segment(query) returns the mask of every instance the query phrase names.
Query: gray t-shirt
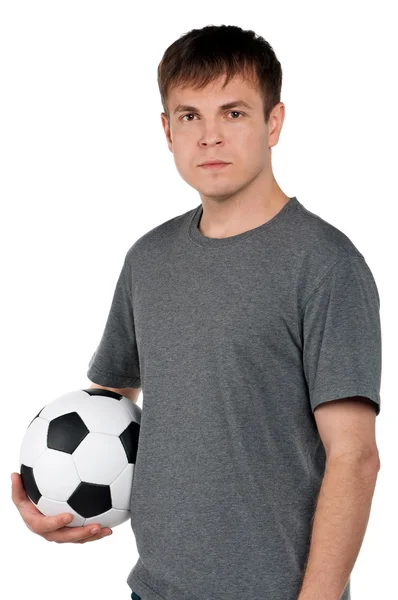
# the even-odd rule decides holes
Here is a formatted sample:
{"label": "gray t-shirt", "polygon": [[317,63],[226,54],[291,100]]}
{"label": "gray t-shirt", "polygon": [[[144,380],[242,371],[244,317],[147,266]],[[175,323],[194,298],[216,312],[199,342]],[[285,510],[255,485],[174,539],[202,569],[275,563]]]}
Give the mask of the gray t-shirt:
{"label": "gray t-shirt", "polygon": [[[253,229],[224,239],[205,237],[198,229],[203,204],[163,223],[141,236],[126,253],[102,338],[89,363],[88,379],[100,385],[119,388],[143,386],[141,429],[132,490],[131,524],[140,557],[126,580],[140,600],[296,600],[303,579],[317,497],[325,469],[325,452],[313,414],[315,407],[330,400],[359,395],[373,400],[377,415],[380,410],[381,356],[380,300],[375,280],[362,254],[344,233],[313,213],[292,197],[272,219]],[[350,579],[341,599],[350,600]]]}

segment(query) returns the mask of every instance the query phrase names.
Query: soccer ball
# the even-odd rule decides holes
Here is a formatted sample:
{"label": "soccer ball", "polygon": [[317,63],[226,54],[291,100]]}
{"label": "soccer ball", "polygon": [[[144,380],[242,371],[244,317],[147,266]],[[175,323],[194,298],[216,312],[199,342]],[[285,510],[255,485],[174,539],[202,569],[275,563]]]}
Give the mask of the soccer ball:
{"label": "soccer ball", "polygon": [[115,527],[130,518],[131,494],[138,446],[141,417],[141,409],[129,399],[115,392],[99,388],[89,388],[70,392],[56,399],[42,409],[29,425],[22,441],[19,459],[21,477],[27,495],[43,515],[51,516],[66,512],[75,515],[69,527],[82,526],[96,522],[103,527]]}

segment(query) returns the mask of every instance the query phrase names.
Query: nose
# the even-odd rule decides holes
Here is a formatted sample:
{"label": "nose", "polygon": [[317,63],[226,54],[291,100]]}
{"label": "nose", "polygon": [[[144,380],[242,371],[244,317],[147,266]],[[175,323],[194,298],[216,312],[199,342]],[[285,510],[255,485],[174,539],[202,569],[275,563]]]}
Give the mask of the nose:
{"label": "nose", "polygon": [[217,137],[213,138],[213,139],[209,136],[208,135],[205,139],[205,141],[200,141],[200,145],[205,147],[208,146],[217,146],[222,144],[222,141],[217,139]]}

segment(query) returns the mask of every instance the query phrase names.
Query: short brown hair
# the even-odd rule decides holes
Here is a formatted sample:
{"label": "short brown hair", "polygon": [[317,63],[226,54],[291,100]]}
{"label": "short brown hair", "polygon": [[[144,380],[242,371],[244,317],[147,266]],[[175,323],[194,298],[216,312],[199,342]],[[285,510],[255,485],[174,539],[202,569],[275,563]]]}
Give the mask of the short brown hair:
{"label": "short brown hair", "polygon": [[262,37],[257,35],[251,30],[244,30],[240,27],[229,25],[215,26],[211,25],[198,29],[193,29],[179,38],[167,48],[158,66],[158,83],[162,105],[168,121],[171,121],[167,105],[168,93],[172,87],[190,85],[196,89],[201,89],[225,73],[226,78],[223,88],[236,75],[241,75],[258,84],[263,100],[265,122],[268,123],[271,111],[280,100],[282,81],[282,68],[271,45]]}

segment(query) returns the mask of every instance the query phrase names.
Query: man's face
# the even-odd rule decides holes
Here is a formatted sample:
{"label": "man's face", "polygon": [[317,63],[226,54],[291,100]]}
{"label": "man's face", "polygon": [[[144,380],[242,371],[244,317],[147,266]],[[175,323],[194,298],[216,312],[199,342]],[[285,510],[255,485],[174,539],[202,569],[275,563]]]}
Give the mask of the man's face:
{"label": "man's face", "polygon": [[[281,102],[272,110],[269,123],[265,124],[262,98],[257,88],[250,82],[239,76],[230,81],[224,89],[220,89],[225,78],[221,78],[201,90],[196,90],[190,87],[177,87],[170,90],[168,101],[170,123],[165,114],[161,114],[162,124],[165,131],[169,148],[173,155],[177,170],[183,179],[203,196],[218,198],[229,197],[248,185],[257,177],[271,178],[270,148],[277,143],[284,116],[284,106]],[[231,163],[219,170],[206,169],[198,165],[209,159],[217,159]],[[224,104],[242,100],[250,106],[237,106],[225,109],[219,107]],[[193,109],[180,110],[179,105],[189,106]]]}

